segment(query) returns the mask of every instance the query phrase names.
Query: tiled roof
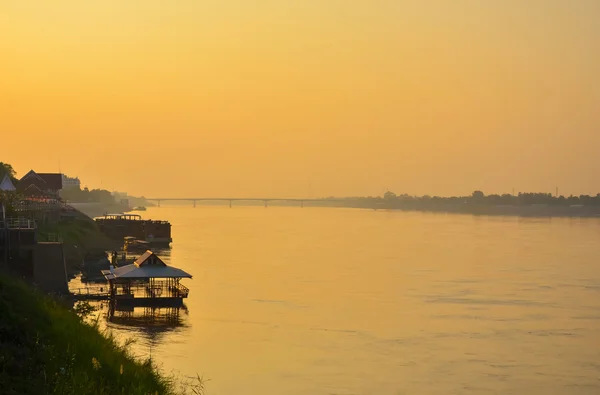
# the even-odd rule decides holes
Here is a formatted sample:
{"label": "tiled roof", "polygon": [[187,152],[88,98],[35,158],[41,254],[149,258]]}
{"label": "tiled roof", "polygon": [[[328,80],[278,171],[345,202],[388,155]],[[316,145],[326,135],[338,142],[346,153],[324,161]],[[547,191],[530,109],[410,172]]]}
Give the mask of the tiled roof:
{"label": "tiled roof", "polygon": [[48,190],[49,189],[54,190],[58,190],[62,189],[62,175],[59,173],[37,173],[40,178],[46,182]]}

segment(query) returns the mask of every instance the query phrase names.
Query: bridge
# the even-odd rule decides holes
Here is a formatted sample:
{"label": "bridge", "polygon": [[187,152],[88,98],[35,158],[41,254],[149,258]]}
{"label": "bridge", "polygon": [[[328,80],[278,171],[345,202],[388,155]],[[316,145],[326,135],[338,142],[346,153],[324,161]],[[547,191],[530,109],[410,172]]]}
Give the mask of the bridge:
{"label": "bridge", "polygon": [[276,201],[279,202],[297,202],[303,209],[305,202],[335,202],[342,201],[342,199],[328,198],[317,199],[303,198],[224,198],[214,198],[198,197],[196,198],[146,198],[147,201],[156,202],[159,208],[162,202],[167,201],[189,201],[193,203],[193,207],[196,207],[197,202],[201,201],[205,201],[228,202],[230,209],[233,205],[233,202],[245,201],[248,202],[264,202],[264,207],[268,207],[268,203]]}

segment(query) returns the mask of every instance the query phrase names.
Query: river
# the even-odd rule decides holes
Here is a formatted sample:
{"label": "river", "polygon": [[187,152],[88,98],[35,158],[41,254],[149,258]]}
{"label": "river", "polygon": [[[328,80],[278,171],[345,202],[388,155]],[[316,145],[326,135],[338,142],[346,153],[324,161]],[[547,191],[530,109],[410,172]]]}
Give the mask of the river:
{"label": "river", "polygon": [[142,216],[172,222],[173,248],[160,254],[169,263],[192,273],[195,278],[185,281],[191,293],[177,319],[178,326],[134,326],[132,320],[106,324],[103,314],[100,323],[108,326],[119,339],[134,338],[133,353],[144,358],[150,356],[166,371],[189,377],[198,373],[206,379],[207,394],[249,395],[364,394],[600,394],[600,219],[488,217],[332,208],[199,206],[150,208]]}

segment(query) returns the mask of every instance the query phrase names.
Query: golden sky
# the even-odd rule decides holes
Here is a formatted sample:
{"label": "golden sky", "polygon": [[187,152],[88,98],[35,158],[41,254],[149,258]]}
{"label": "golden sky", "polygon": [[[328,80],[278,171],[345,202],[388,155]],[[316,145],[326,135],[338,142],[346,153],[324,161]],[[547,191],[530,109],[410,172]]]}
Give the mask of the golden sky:
{"label": "golden sky", "polygon": [[231,196],[296,197],[341,195],[378,195],[388,188],[398,193],[451,195],[482,189],[487,192],[552,191],[559,185],[561,193],[600,193],[600,0],[256,0],[139,0],[0,0],[0,161],[11,162],[21,176],[31,168],[41,172],[59,171],[82,178],[85,184],[150,196]]}

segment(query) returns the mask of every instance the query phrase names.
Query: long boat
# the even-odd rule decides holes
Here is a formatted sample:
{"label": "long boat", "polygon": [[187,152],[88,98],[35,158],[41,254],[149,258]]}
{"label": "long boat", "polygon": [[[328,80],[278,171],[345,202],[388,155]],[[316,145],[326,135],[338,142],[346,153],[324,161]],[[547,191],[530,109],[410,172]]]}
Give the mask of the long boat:
{"label": "long boat", "polygon": [[168,245],[172,242],[171,233],[171,224],[167,221],[144,219],[139,215],[135,214],[107,214],[103,216],[95,218],[95,221],[98,226],[100,231],[112,239],[121,241],[126,237],[133,237],[138,240],[142,240],[155,245]]}
{"label": "long boat", "polygon": [[139,240],[132,236],[128,236],[124,238],[124,250],[127,252],[134,252],[139,251],[144,252],[149,249],[151,243],[148,242],[143,240]]}

